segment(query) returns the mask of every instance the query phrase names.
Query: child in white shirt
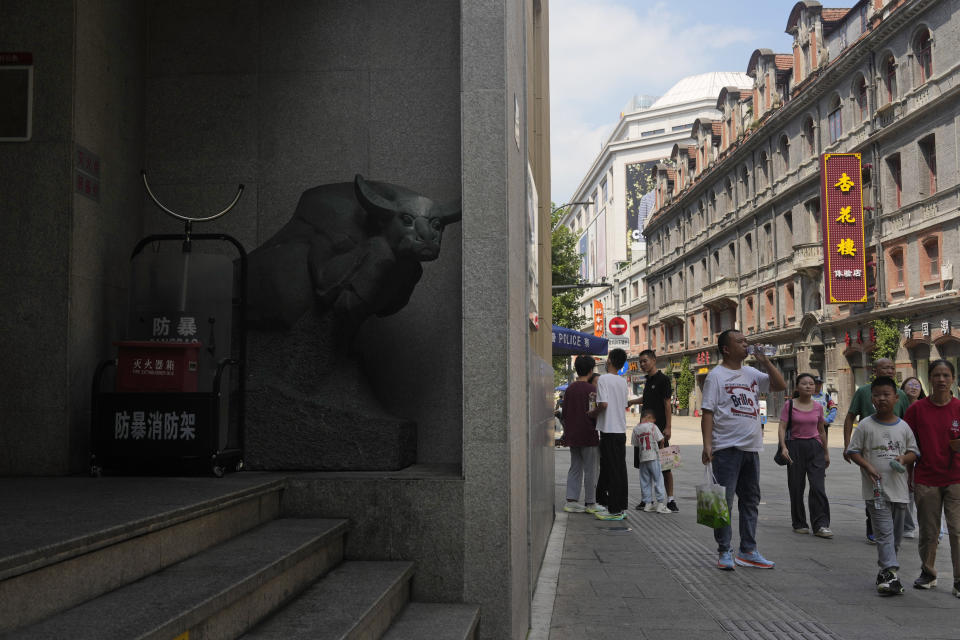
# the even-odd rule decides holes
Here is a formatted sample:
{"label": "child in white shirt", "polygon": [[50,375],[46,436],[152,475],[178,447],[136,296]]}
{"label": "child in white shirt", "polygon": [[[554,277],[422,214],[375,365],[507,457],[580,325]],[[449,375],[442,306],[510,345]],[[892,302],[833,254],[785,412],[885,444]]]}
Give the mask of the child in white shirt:
{"label": "child in white shirt", "polygon": [[641,413],[641,422],[633,429],[631,443],[635,450],[635,464],[638,468],[641,487],[641,506],[637,508],[647,512],[672,513],[666,506],[666,497],[662,473],[659,460],[659,450],[663,445],[664,436],[655,423],[655,413],[648,409]]}

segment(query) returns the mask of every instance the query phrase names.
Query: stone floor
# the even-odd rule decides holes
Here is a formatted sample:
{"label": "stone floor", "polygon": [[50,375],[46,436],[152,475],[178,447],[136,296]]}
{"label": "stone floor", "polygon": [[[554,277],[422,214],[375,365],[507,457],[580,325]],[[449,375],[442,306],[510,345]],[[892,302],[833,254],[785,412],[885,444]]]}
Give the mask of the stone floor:
{"label": "stone floor", "polygon": [[[675,472],[675,495],[681,511],[670,516],[633,510],[641,494],[629,449],[630,512],[623,522],[600,521],[588,514],[562,513],[569,453],[559,448],[556,454],[556,491],[557,517],[535,602],[532,638],[568,639],[639,638],[657,639],[708,638],[806,638],[890,640],[960,638],[960,600],[951,595],[952,573],[946,537],[937,562],[941,585],[929,592],[909,588],[919,571],[916,539],[905,539],[900,553],[901,571],[907,590],[903,596],[883,598],[875,592],[876,547],[865,543],[863,505],[858,468],[842,461],[840,429],[833,430],[832,464],[827,473],[827,489],[831,502],[833,540],[795,534],[791,529],[785,471],[772,463],[772,448],[761,454],[761,502],[757,537],[760,551],[777,565],[769,571],[738,567],[733,573],[716,570],[716,547],[711,530],[695,522],[695,485],[702,482],[698,418],[675,418],[674,442],[680,443],[684,467]],[[738,541],[734,514],[734,545]]]}

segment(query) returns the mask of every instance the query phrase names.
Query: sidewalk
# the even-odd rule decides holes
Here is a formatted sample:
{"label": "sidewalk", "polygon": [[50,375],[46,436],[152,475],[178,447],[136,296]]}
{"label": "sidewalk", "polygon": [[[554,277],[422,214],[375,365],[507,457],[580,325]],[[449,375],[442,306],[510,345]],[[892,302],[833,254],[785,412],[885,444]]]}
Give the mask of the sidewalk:
{"label": "sidewalk", "polygon": [[[549,630],[551,640],[618,638],[676,639],[693,638],[815,638],[863,640],[960,639],[957,621],[960,601],[951,595],[952,575],[948,540],[943,539],[938,556],[939,587],[927,592],[910,588],[920,566],[915,539],[905,539],[899,556],[905,595],[884,598],[875,593],[876,547],[865,543],[864,505],[860,495],[859,468],[842,460],[842,429],[832,428],[831,465],[827,473],[834,539],[792,533],[785,470],[772,462],[773,448],[761,453],[761,501],[757,536],[760,552],[778,564],[773,571],[738,567],[733,573],[716,570],[717,553],[711,530],[695,522],[695,485],[702,481],[698,418],[674,418],[674,443],[680,444],[684,466],[675,472],[675,495],[681,512],[667,515],[634,511],[640,496],[639,484],[628,448],[629,513],[625,521],[600,521],[587,514],[562,513],[569,456],[567,449],[556,450],[556,502],[558,514],[551,541],[562,550]],[[738,545],[736,506],[733,545]],[[765,439],[775,438],[775,430],[768,428]]]}

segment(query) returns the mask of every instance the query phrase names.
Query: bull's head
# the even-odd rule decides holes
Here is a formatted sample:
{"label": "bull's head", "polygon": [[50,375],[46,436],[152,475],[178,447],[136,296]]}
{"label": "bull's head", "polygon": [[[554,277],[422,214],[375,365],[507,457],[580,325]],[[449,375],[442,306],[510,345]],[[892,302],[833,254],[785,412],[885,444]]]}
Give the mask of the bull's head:
{"label": "bull's head", "polygon": [[461,220],[461,205],[459,201],[446,205],[439,205],[419,194],[387,183],[368,183],[358,173],[354,182],[356,195],[361,205],[371,217],[380,235],[384,236],[398,258],[413,258],[419,261],[432,261],[438,257],[444,226]]}

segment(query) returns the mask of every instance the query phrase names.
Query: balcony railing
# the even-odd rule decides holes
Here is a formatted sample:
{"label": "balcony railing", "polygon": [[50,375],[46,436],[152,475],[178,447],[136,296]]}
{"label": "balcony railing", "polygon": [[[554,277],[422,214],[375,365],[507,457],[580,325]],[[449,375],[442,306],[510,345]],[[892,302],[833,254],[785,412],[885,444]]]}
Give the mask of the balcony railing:
{"label": "balcony railing", "polygon": [[675,317],[680,318],[684,316],[684,301],[677,301],[659,307],[658,316],[659,321],[662,322]]}
{"label": "balcony railing", "polygon": [[821,243],[806,243],[793,246],[793,269],[796,271],[803,271],[819,267],[822,268],[824,264],[823,251]]}
{"label": "balcony railing", "polygon": [[716,282],[708,285],[704,288],[702,299],[704,304],[709,304],[725,298],[735,300],[738,295],[738,286],[735,278],[727,277],[723,277]]}

